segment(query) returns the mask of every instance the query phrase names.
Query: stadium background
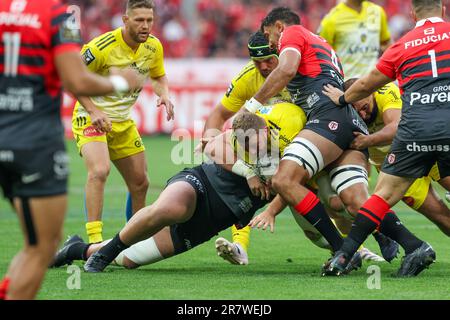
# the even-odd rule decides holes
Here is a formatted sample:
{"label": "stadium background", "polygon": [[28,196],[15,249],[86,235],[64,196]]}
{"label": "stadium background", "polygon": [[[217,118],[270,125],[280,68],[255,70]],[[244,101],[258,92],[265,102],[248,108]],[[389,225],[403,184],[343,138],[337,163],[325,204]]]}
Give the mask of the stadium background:
{"label": "stadium background", "polygon": [[[390,277],[400,264],[399,258],[390,265],[381,264],[381,290],[368,289],[367,264],[359,271],[343,279],[319,278],[320,264],[330,256],[327,252],[314,247],[297,227],[288,212],[282,213],[277,220],[274,234],[253,231],[250,247],[250,265],[245,267],[231,266],[215,256],[214,239],[190,252],[157,264],[133,271],[111,268],[102,275],[81,274],[81,289],[71,290],[67,285],[71,272],[66,269],[50,270],[39,295],[40,299],[304,299],[449,299],[448,272],[450,268],[450,254],[447,237],[422,216],[399,204],[396,209],[401,218],[411,230],[431,243],[437,251],[438,262],[416,279],[401,280]],[[333,0],[291,0],[277,1],[255,0],[156,0],[156,21],[153,32],[163,43],[165,50],[165,62],[176,112],[176,121],[167,123],[162,110],[155,109],[156,99],[150,87],[146,86],[132,114],[144,136],[151,185],[147,203],[153,202],[165,184],[166,180],[182,168],[202,161],[191,154],[196,140],[183,139],[182,143],[166,134],[178,129],[176,136],[199,135],[206,117],[225,91],[231,79],[247,61],[246,41],[251,33],[258,29],[261,18],[274,6],[285,5],[296,9],[309,29],[315,31],[321,19],[337,1]],[[120,26],[125,0],[72,0],[66,2],[80,6],[83,38],[85,42],[102,33]],[[83,196],[86,173],[82,159],[78,156],[74,141],[68,138],[67,143],[71,161],[71,171],[68,209],[64,235],[77,233],[85,237]],[[112,237],[124,224],[125,199],[127,190],[117,170],[112,169],[105,191],[104,216],[104,238]],[[20,248],[22,240],[16,218],[5,201],[0,201],[0,274],[4,274],[11,259]],[[388,15],[391,34],[394,40],[412,27],[409,0],[374,0],[384,7]],[[74,100],[66,94],[64,101],[63,116],[69,137],[71,112]],[[367,246],[379,254],[377,246],[373,240],[369,240]],[[230,238],[230,231],[224,231],[221,235]],[[183,161],[173,162],[181,153]],[[372,176],[371,185],[377,180]]]}

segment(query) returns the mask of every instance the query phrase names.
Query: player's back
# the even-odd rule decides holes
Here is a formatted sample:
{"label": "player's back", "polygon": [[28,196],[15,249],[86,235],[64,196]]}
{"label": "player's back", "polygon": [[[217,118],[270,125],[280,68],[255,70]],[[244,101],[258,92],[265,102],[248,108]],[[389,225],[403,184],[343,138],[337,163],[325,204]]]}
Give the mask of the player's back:
{"label": "player's back", "polygon": [[403,107],[401,120],[398,135],[402,140],[414,140],[418,141],[431,140],[437,140],[450,137],[450,129],[448,125],[450,118],[450,34],[450,24],[438,18],[432,18],[425,21],[418,22],[417,26],[403,37],[384,54],[377,67],[382,72],[389,77],[398,79],[402,94]]}
{"label": "player's back", "polygon": [[79,31],[68,28],[60,28],[60,24],[68,18],[67,7],[56,0],[1,0],[0,6],[0,59],[0,147],[7,148],[21,149],[49,142],[63,133],[59,110],[61,103],[61,85],[54,62],[55,55],[61,53],[69,46],[73,46],[73,39],[79,39]]}
{"label": "player's back", "polygon": [[328,107],[335,107],[330,103],[330,99],[322,93],[324,84],[330,84],[343,89],[343,76],[342,66],[335,52],[329,44],[323,39],[300,25],[294,25],[286,28],[280,39],[279,46],[280,56],[284,50],[297,50],[301,55],[301,60],[297,71],[297,75],[291,80],[287,87],[295,104],[302,107],[309,116],[312,111],[316,111],[320,108],[322,111]]}

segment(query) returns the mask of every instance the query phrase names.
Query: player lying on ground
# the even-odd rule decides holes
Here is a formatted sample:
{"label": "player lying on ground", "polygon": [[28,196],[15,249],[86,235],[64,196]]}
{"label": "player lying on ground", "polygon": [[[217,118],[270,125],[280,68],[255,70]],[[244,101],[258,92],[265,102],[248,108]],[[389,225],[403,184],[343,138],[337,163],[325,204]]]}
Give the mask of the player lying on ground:
{"label": "player lying on ground", "polygon": [[[354,107],[368,126],[370,135],[357,135],[352,145],[355,149],[369,149],[370,161],[376,168],[378,172],[381,170],[382,163],[388,154],[393,140],[397,131],[398,124],[400,120],[402,104],[399,88],[393,83],[389,83],[366,98],[353,103]],[[435,164],[428,175],[424,177],[416,179],[403,197],[403,201],[409,206],[422,214],[439,227],[442,232],[450,237],[450,211],[433,188],[431,182],[440,180],[438,168]],[[345,82],[345,89],[347,90],[359,79],[350,79]]]}

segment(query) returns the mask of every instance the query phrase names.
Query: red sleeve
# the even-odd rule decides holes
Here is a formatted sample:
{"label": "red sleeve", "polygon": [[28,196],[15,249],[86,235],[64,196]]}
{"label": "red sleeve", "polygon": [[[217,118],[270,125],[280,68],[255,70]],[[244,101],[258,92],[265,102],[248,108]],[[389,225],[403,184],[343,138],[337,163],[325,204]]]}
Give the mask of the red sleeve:
{"label": "red sleeve", "polygon": [[279,40],[278,49],[280,55],[282,51],[289,48],[293,49],[297,51],[298,51],[301,55],[304,50],[305,42],[305,37],[303,33],[296,29],[292,27],[289,27],[284,30]]}
{"label": "red sleeve", "polygon": [[396,79],[397,77],[397,71],[396,73],[397,67],[397,63],[399,54],[397,48],[399,47],[395,46],[392,46],[386,50],[375,67],[382,73],[388,77],[392,79]]}
{"label": "red sleeve", "polygon": [[80,27],[75,13],[70,11],[67,6],[58,3],[53,5],[51,11],[51,34],[52,40],[51,40],[54,56],[65,52],[72,51],[79,53],[80,49],[81,39]]}

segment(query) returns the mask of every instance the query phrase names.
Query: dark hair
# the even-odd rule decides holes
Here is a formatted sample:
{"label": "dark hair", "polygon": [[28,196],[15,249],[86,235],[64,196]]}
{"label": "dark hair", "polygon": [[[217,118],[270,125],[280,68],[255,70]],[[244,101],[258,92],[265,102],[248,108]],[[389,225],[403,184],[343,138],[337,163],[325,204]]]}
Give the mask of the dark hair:
{"label": "dark hair", "polygon": [[155,7],[153,0],[128,0],[127,5],[127,10],[130,10],[139,8],[143,8],[154,9]]}
{"label": "dark hair", "polygon": [[299,25],[300,23],[300,17],[293,11],[289,8],[285,7],[279,7],[272,9],[268,14],[263,20],[261,24],[261,29],[262,31],[263,27],[274,25],[276,21],[281,21],[288,25]]}
{"label": "dark hair", "polygon": [[277,51],[275,48],[274,50],[270,49],[269,42],[261,31],[257,31],[251,35],[248,41],[248,48],[250,57],[254,59],[260,59],[269,58],[270,56],[277,55]]}
{"label": "dark hair", "polygon": [[346,91],[358,80],[360,79],[358,78],[353,78],[346,80],[344,83],[344,91]]}
{"label": "dark hair", "polygon": [[440,0],[412,0],[412,4],[415,11],[417,12],[421,12],[435,9],[443,7],[442,6],[442,1]]}

